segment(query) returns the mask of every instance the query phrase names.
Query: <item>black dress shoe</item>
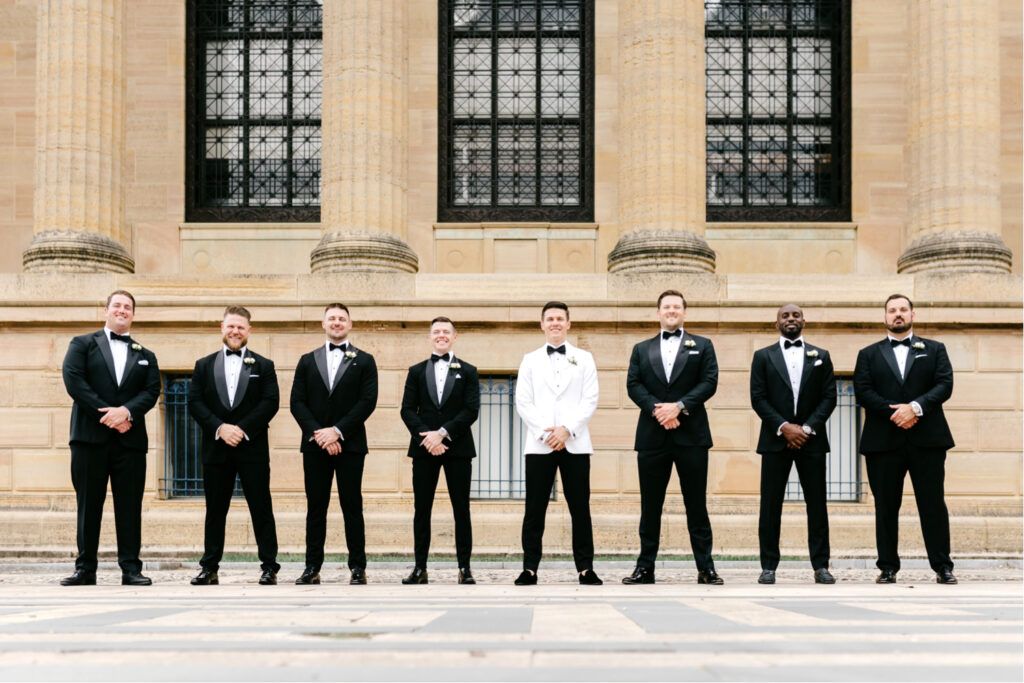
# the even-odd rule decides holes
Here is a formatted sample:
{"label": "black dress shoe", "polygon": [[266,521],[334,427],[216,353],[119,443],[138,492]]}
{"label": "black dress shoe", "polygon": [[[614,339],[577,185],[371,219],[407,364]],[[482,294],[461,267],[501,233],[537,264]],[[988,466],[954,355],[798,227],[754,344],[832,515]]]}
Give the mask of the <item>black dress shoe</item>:
{"label": "black dress shoe", "polygon": [[124,572],[122,574],[121,585],[138,586],[147,586],[152,585],[152,581],[150,578],[143,575],[139,572]]}
{"label": "black dress shoe", "polygon": [[897,583],[897,571],[890,569],[883,569],[876,579],[876,584],[893,584]]}
{"label": "black dress shoe", "polygon": [[757,582],[760,584],[775,584],[776,581],[775,570],[763,569],[759,577]]}
{"label": "black dress shoe", "polygon": [[70,576],[60,580],[60,585],[66,586],[87,585],[96,585],[96,573],[80,569],[76,569],[74,573]]}
{"label": "black dress shoe", "polygon": [[319,585],[321,582],[319,570],[313,567],[307,566],[300,577],[295,580],[296,585]]}
{"label": "black dress shoe", "polygon": [[463,568],[459,568],[458,573],[458,584],[470,585],[474,585],[477,583],[471,573],[470,568],[465,567]]}
{"label": "black dress shoe", "polygon": [[277,573],[272,570],[268,569],[263,571],[258,581],[259,585],[277,585]]}
{"label": "black dress shoe", "polygon": [[352,568],[351,571],[350,585],[367,585],[367,580],[364,568]]}
{"label": "black dress shoe", "polygon": [[582,585],[603,585],[603,581],[596,574],[592,569],[588,569],[579,574],[579,583]]}
{"label": "black dress shoe", "polygon": [[407,585],[429,584],[428,575],[426,568],[415,567],[412,571],[409,576],[402,579],[402,584]]}
{"label": "black dress shoe", "polygon": [[723,585],[724,581],[717,573],[714,568],[698,572],[697,582],[698,584],[717,585]]}
{"label": "black dress shoe", "polygon": [[957,584],[958,582],[957,578],[955,577],[950,569],[943,569],[936,573],[936,582],[940,584]]}
{"label": "black dress shoe", "polygon": [[202,569],[199,574],[190,581],[191,585],[219,585],[219,579],[217,571],[213,571],[205,569]]}
{"label": "black dress shoe", "polygon": [[522,586],[529,585],[536,585],[538,582],[537,574],[524,569],[519,576],[514,581],[514,585]]}
{"label": "black dress shoe", "polygon": [[832,584],[836,583],[836,580],[827,568],[819,568],[814,570],[814,581],[818,584]]}
{"label": "black dress shoe", "polygon": [[655,573],[653,568],[646,568],[637,566],[631,575],[623,578],[622,583],[627,585],[644,584],[655,584]]}

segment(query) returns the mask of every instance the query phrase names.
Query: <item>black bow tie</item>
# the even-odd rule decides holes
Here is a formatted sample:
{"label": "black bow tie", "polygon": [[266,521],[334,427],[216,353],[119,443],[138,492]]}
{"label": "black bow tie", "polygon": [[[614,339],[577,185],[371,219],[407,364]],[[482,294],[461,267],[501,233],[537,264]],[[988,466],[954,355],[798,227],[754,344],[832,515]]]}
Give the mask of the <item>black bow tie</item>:
{"label": "black bow tie", "polygon": [[440,360],[444,360],[446,362],[450,362],[450,357],[448,353],[441,355],[435,354],[431,354],[430,360],[433,364]]}
{"label": "black bow tie", "polygon": [[682,332],[681,328],[676,330],[671,332],[667,331],[662,331],[662,339],[668,340],[674,337],[682,337]]}
{"label": "black bow tie", "polygon": [[788,349],[792,347],[802,347],[803,345],[802,340],[791,341],[787,340],[784,343],[784,349]]}
{"label": "black bow tie", "polygon": [[131,344],[133,339],[128,335],[120,335],[111,331],[110,334],[110,341],[119,341],[123,342],[127,344]]}
{"label": "black bow tie", "polygon": [[225,350],[225,354],[226,356],[230,356],[235,355],[241,357],[242,355],[242,350],[240,349],[236,350],[232,350],[229,348]]}
{"label": "black bow tie", "polygon": [[329,342],[328,346],[330,351],[337,350],[343,351],[342,352],[346,351],[347,347],[347,343],[337,344],[331,343]]}
{"label": "black bow tie", "polygon": [[894,348],[901,345],[903,346],[910,347],[911,343],[910,338],[908,337],[901,340],[893,339],[889,340],[892,347]]}
{"label": "black bow tie", "polygon": [[547,351],[548,355],[551,355],[557,353],[564,355],[566,352],[564,344],[557,347],[547,346]]}

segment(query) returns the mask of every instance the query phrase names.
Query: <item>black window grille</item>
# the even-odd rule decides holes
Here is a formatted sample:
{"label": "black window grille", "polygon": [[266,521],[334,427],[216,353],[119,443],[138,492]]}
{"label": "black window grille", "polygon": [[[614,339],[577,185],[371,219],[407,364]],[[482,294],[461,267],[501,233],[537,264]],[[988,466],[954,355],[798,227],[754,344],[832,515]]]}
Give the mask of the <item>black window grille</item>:
{"label": "black window grille", "polygon": [[516,381],[514,377],[482,375],[480,379],[480,415],[472,430],[478,454],[474,462],[470,496],[481,499],[521,499],[525,497],[524,460],[522,448],[524,426],[515,408],[514,395]]}
{"label": "black window grille", "polygon": [[[171,376],[164,377],[163,401],[165,417],[165,475],[161,480],[164,497],[199,497],[204,496],[203,469],[201,454],[203,436],[199,424],[188,414],[188,393],[191,376]],[[242,495],[241,485],[236,477],[234,496]]]}
{"label": "black window grille", "polygon": [[705,0],[707,221],[812,221],[849,219],[849,0]]}
{"label": "black window grille", "polygon": [[440,0],[439,53],[439,221],[593,221],[593,0]]}
{"label": "black window grille", "polygon": [[189,0],[187,16],[188,24],[186,170],[186,218],[191,221],[318,221],[320,197],[322,9],[321,0]]}
{"label": "black window grille", "polygon": [[[855,400],[853,383],[852,379],[837,379],[838,404],[826,425],[831,451],[828,456],[826,473],[827,499],[834,502],[859,502],[863,494],[863,486],[860,466],[859,445],[859,437],[861,429],[861,411]],[[787,484],[785,501],[803,501],[803,494],[795,467],[791,471]]]}

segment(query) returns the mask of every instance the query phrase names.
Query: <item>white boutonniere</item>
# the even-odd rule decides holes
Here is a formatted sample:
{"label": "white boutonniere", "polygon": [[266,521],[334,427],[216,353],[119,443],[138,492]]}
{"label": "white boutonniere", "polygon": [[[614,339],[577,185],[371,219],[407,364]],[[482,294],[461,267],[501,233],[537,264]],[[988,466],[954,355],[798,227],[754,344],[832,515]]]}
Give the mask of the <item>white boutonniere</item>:
{"label": "white boutonniere", "polygon": [[452,361],[449,365],[449,368],[453,370],[458,370],[462,367],[460,363],[456,361]]}
{"label": "white boutonniere", "polygon": [[349,351],[345,351],[344,355],[345,359],[346,359],[350,360],[355,358],[357,354],[353,351],[347,350]]}
{"label": "white boutonniere", "polygon": [[811,349],[806,352],[806,356],[810,358],[816,358],[819,356],[819,352],[815,349]]}
{"label": "white boutonniere", "polygon": [[138,351],[137,352],[142,350],[142,346],[140,344],[136,343],[132,343],[130,348],[134,351]]}
{"label": "white boutonniere", "polygon": [[694,340],[690,339],[686,339],[684,342],[684,347],[688,348],[692,348],[696,347],[696,343]]}
{"label": "white boutonniere", "polygon": [[912,344],[912,348],[913,348],[917,350],[921,350],[925,349],[925,344],[919,341]]}
{"label": "white boutonniere", "polygon": [[246,356],[243,361],[246,365],[252,365],[256,363],[255,358],[254,358],[250,356]]}
{"label": "white boutonniere", "polygon": [[567,359],[568,363],[574,366],[578,365],[577,359],[574,357],[568,357]]}

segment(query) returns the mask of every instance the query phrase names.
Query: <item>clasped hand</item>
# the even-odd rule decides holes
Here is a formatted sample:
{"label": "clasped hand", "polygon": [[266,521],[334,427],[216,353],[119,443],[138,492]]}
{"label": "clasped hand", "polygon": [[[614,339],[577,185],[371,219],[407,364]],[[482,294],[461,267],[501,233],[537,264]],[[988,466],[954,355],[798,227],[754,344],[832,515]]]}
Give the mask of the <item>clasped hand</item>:
{"label": "clasped hand", "polygon": [[125,406],[119,407],[108,407],[100,408],[99,412],[104,414],[100,419],[100,423],[117,431],[122,434],[127,432],[131,427],[130,412]]}
{"label": "clasped hand", "polygon": [[676,403],[656,403],[654,411],[654,416],[662,427],[669,430],[679,427],[680,423],[678,417],[681,411]]}
{"label": "clasped hand", "polygon": [[785,423],[781,428],[781,433],[787,442],[787,448],[794,450],[799,450],[807,442],[809,435],[804,432],[801,426],[796,425],[789,423]]}
{"label": "clasped hand", "polygon": [[330,455],[339,455],[342,451],[342,447],[339,434],[333,427],[327,427],[316,430],[313,434],[313,437],[316,443]]}
{"label": "clasped hand", "polygon": [[919,419],[909,404],[890,404],[889,407],[895,411],[889,419],[899,427],[905,429],[909,429],[915,425]]}
{"label": "clasped hand", "polygon": [[570,434],[567,428],[563,426],[552,426],[543,430],[547,435],[543,442],[555,451],[564,450],[565,444],[570,438]]}
{"label": "clasped hand", "polygon": [[420,445],[426,449],[431,455],[438,456],[443,454],[448,450],[448,446],[444,445],[442,436],[439,430],[419,432],[420,436],[424,437]]}
{"label": "clasped hand", "polygon": [[236,447],[245,437],[244,431],[238,426],[224,423],[219,427],[218,437],[231,447]]}

